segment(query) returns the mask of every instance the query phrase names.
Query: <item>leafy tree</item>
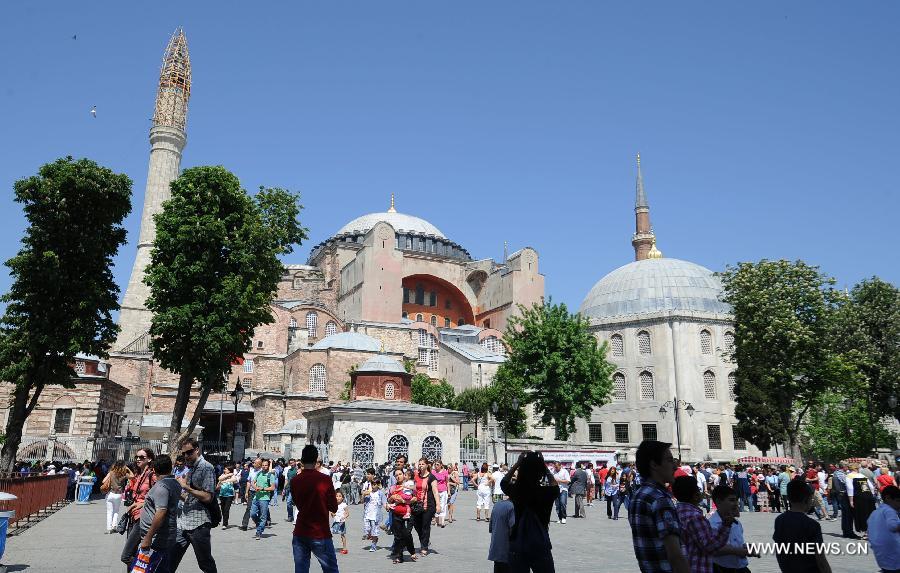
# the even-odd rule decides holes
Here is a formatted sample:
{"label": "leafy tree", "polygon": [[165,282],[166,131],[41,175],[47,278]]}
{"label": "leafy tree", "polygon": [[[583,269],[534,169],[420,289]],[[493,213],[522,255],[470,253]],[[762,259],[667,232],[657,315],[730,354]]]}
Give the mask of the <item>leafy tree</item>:
{"label": "leafy tree", "polygon": [[724,289],[723,300],[732,306],[735,323],[735,343],[733,357],[737,364],[735,393],[737,397],[735,412],[741,436],[763,449],[779,441],[786,441],[794,458],[801,459],[800,444],[801,427],[807,414],[823,394],[833,388],[852,370],[830,346],[840,295],[832,289],[833,280],[803,262],[761,260],[757,263],[740,263],[735,267],[728,267],[722,275]]}
{"label": "leafy tree", "polygon": [[[222,167],[197,167],[185,170],[171,185],[172,195],[155,219],[157,232],[145,280],[152,290],[146,304],[154,314],[150,331],[153,354],[163,367],[179,375],[179,383],[169,432],[170,449],[193,431],[210,391],[221,389],[234,358],[249,350],[255,327],[273,321],[270,305],[283,269],[279,256],[292,252],[292,246],[306,238],[306,230],[296,221],[300,208],[297,195],[282,189],[262,189],[251,199],[241,187],[237,178]],[[182,432],[181,427],[195,383],[199,386],[199,399],[188,427]]]}
{"label": "leafy tree", "polygon": [[111,272],[112,259],[127,237],[122,222],[131,209],[131,180],[89,160],[68,157],[40,167],[37,175],[17,181],[14,186],[15,200],[22,204],[28,224],[20,251],[6,263],[14,280],[10,291],[1,298],[8,305],[0,322],[0,378],[13,385],[0,466],[3,471],[12,471],[24,424],[36,405],[44,387],[49,384],[73,388],[75,354],[82,352],[105,357],[118,329],[110,314],[118,308],[118,290]]}
{"label": "leafy tree", "polygon": [[[608,402],[612,387],[611,377],[614,367],[606,359],[606,344],[598,345],[597,340],[589,331],[587,319],[569,313],[565,304],[556,305],[549,301],[545,305],[535,304],[530,308],[519,306],[520,316],[510,319],[504,339],[509,351],[507,360],[500,367],[494,379],[495,398],[498,403],[498,417],[511,435],[523,435],[525,422],[524,405],[533,403],[544,425],[555,425],[557,439],[566,440],[575,429],[575,418],[589,418],[593,409]],[[514,409],[511,404],[515,397],[520,407]]]}
{"label": "leafy tree", "polygon": [[433,382],[427,374],[417,373],[412,377],[411,384],[411,401],[417,404],[441,408],[452,408],[454,400],[455,392],[452,386],[445,380],[441,380],[437,383]]}
{"label": "leafy tree", "polygon": [[468,388],[455,396],[452,407],[453,409],[469,413],[468,422],[485,420],[490,412],[491,404],[495,397],[494,386]]}
{"label": "leafy tree", "polygon": [[348,373],[348,378],[344,384],[344,388],[339,395],[339,400],[349,401],[350,399],[352,387],[352,374],[358,369],[358,365],[354,364],[349,368]]}

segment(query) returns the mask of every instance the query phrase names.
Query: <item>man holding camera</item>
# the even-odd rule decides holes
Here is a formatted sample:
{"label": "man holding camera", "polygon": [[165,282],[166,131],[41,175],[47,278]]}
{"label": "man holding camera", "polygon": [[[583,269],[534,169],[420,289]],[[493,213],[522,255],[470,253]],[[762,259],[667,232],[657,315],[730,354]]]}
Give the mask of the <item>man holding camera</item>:
{"label": "man holding camera", "polygon": [[211,551],[211,516],[205,504],[215,503],[214,495],[216,479],[214,467],[201,456],[198,441],[193,438],[187,438],[181,445],[180,452],[189,471],[177,479],[183,490],[181,503],[177,520],[177,534],[176,543],[171,552],[171,572],[176,570],[189,545],[193,546],[199,569],[205,573],[217,573],[217,567]]}

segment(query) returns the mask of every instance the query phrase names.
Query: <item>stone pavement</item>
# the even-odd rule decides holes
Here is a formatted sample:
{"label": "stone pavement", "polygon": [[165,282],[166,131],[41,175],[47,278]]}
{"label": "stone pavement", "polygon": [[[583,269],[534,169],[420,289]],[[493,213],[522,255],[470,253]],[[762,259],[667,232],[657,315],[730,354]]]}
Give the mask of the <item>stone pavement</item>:
{"label": "stone pavement", "polygon": [[[63,571],[84,571],[94,573],[121,573],[125,569],[118,559],[124,539],[121,535],[104,535],[105,505],[101,499],[86,506],[70,505],[22,534],[9,539],[2,562],[12,571],[43,573]],[[558,571],[612,571],[627,573],[638,571],[631,546],[630,530],[626,519],[614,521],[606,519],[604,503],[587,508],[588,519],[569,519],[566,525],[551,523],[551,536]],[[486,558],[489,540],[487,525],[474,519],[474,496],[472,492],[462,492],[456,508],[459,521],[443,529],[432,528],[432,545],[436,553],[415,563],[404,563],[402,570],[420,569],[429,573],[488,572],[493,568]],[[261,541],[254,541],[251,532],[243,532],[234,527],[226,531],[216,530],[213,534],[214,555],[221,573],[247,573],[253,571],[292,571],[291,524],[285,522],[285,508],[282,502],[274,511],[274,525]],[[348,541],[349,555],[337,557],[341,571],[375,573],[396,570],[385,548],[370,554],[361,538],[360,506],[351,506]],[[748,542],[770,542],[774,515],[754,513],[741,516]],[[867,573],[878,570],[873,555],[833,557],[828,558],[835,572]],[[750,561],[750,569],[755,573],[778,571],[777,562],[772,555]],[[822,522],[826,542],[840,542],[843,548],[838,522]],[[190,549],[178,571],[185,572],[199,571]],[[235,506],[232,510],[232,523],[239,522],[245,506]],[[390,545],[392,537],[384,536],[379,546]],[[314,563],[310,571],[320,571],[318,565]]]}

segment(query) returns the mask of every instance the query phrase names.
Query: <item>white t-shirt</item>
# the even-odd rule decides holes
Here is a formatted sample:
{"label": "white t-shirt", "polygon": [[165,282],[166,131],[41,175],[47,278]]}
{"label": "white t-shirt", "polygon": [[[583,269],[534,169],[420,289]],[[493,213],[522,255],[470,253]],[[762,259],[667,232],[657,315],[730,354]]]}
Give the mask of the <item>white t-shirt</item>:
{"label": "white t-shirt", "polygon": [[501,471],[502,470],[498,470],[492,473],[492,477],[494,480],[494,486],[493,495],[504,495],[500,486],[501,480],[505,477],[506,473]]}
{"label": "white t-shirt", "polygon": [[347,516],[347,510],[348,506],[346,502],[343,502],[339,504],[334,516],[334,523],[342,523],[346,520]]}
{"label": "white t-shirt", "polygon": [[380,491],[373,492],[370,485],[363,491],[363,497],[368,494],[369,498],[364,507],[364,519],[373,521],[377,520],[380,509],[383,503],[383,499]]}
{"label": "white t-shirt", "polygon": [[698,489],[705,494],[707,483],[707,478],[701,470],[696,473],[696,480]]}
{"label": "white t-shirt", "polygon": [[[568,492],[570,476],[569,471],[565,468],[561,468],[559,472],[554,472],[554,476],[559,486],[561,492],[563,491]],[[562,480],[566,480],[564,484]]]}
{"label": "white t-shirt", "polygon": [[817,473],[820,489],[819,491],[824,495],[827,487],[827,473],[824,471],[820,471]]}

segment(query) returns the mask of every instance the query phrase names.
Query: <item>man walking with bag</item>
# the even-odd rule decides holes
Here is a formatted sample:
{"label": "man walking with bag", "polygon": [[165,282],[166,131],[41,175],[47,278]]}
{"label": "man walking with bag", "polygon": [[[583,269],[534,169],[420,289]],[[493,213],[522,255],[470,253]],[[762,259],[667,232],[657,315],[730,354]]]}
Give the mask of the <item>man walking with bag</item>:
{"label": "man walking with bag", "polygon": [[199,569],[205,573],[217,573],[217,567],[211,551],[211,529],[215,523],[208,506],[216,504],[214,495],[216,479],[213,466],[203,458],[199,449],[199,443],[194,438],[187,438],[180,447],[180,452],[189,471],[177,479],[183,490],[177,521],[177,534],[176,543],[172,550],[171,571],[176,571],[189,545],[193,546]]}

